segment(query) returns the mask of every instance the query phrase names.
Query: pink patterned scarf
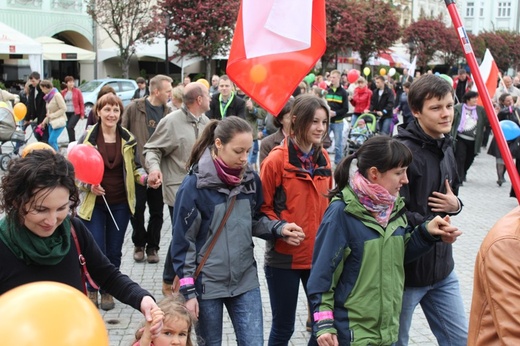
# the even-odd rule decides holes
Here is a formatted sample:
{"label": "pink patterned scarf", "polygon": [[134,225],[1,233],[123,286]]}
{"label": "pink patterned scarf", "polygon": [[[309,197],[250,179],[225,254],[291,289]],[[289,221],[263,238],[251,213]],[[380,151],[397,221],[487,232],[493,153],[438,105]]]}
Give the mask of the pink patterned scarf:
{"label": "pink patterned scarf", "polygon": [[395,202],[397,198],[389,193],[385,188],[378,184],[372,183],[359,173],[359,171],[356,171],[350,181],[350,186],[358,197],[359,200],[364,207],[373,214],[377,222],[383,227],[387,226]]}

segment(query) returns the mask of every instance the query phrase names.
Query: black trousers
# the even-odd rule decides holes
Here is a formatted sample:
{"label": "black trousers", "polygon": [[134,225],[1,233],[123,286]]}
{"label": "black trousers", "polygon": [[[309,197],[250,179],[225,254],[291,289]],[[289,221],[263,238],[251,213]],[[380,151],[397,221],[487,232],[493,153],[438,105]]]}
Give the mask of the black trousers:
{"label": "black trousers", "polygon": [[[132,239],[135,246],[158,250],[160,242],[161,231],[163,223],[163,208],[164,206],[162,192],[162,187],[155,189],[136,184],[135,186],[136,202],[135,212],[130,220],[133,228]],[[150,215],[147,228],[145,228],[145,216],[146,204],[148,204]]]}

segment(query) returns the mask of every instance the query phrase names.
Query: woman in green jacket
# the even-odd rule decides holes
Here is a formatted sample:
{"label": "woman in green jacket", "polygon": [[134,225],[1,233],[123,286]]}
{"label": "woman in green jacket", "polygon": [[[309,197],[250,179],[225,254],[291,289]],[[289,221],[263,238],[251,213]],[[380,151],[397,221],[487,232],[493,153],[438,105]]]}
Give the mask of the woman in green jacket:
{"label": "woman in green jacket", "polygon": [[[132,134],[120,125],[123,108],[121,100],[115,94],[109,93],[100,98],[95,105],[99,120],[78,142],[96,147],[102,156],[104,163],[104,173],[101,183],[97,185],[83,184],[80,187],[81,202],[78,215],[93,235],[98,245],[112,263],[119,269],[122,255],[122,247],[127,226],[135,207],[135,182],[145,184],[146,176],[144,170],[136,165],[136,141]],[[114,302],[112,296],[104,292],[101,286],[102,293],[101,306],[102,310],[110,310],[114,308]],[[97,305],[97,292],[89,286],[89,298]]]}
{"label": "woman in green jacket", "polygon": [[[391,345],[397,341],[404,282],[404,261],[415,259],[430,248],[438,240],[453,242],[460,233],[456,227],[450,226],[449,217],[443,219],[439,216],[413,229],[409,226],[404,211],[404,201],[399,195],[400,188],[408,182],[406,170],[413,157],[408,148],[397,140],[387,136],[375,136],[366,141],[357,152],[347,157],[338,165],[334,177],[337,185],[329,195],[332,199],[319,228],[315,245],[312,266],[307,288],[314,318],[313,335],[308,345]],[[357,158],[357,170],[353,175],[349,175],[351,163]]]}

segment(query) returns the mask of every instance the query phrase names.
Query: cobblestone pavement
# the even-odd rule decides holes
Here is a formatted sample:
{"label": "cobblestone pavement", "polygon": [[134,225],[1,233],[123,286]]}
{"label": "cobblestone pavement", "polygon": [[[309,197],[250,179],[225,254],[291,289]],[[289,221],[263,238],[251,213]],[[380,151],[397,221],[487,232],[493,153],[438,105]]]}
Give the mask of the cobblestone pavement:
{"label": "cobblestone pavement", "polygon": [[[482,152],[476,159],[468,174],[468,179],[461,188],[460,197],[464,203],[464,208],[461,214],[452,218],[452,222],[465,232],[454,245],[454,250],[456,266],[455,270],[459,278],[466,311],[469,315],[472,287],[474,261],[480,244],[486,233],[497,220],[517,205],[516,200],[509,197],[510,185],[509,181],[499,188],[496,183],[495,163],[494,158]],[[133,245],[130,238],[131,228],[127,230],[126,239],[123,249],[123,256],[121,270],[152,293],[157,299],[161,299],[161,284],[163,265],[167,247],[171,238],[171,224],[168,218],[168,213],[166,207],[164,211],[165,221],[163,228],[160,253],[161,259],[160,264],[135,263],[132,257]],[[109,332],[111,346],[126,346],[130,345],[135,331],[143,319],[141,314],[129,307],[117,302],[114,310],[102,314]],[[271,322],[271,315],[266,283],[263,271],[263,261],[264,241],[255,238],[255,254],[258,264],[264,314],[265,339],[267,340]],[[437,344],[419,307],[414,316],[411,333],[410,345],[428,346]],[[307,317],[306,301],[301,288],[295,330],[290,345],[306,345],[309,335],[304,328]],[[226,312],[225,317],[223,345],[236,345],[232,326]]]}

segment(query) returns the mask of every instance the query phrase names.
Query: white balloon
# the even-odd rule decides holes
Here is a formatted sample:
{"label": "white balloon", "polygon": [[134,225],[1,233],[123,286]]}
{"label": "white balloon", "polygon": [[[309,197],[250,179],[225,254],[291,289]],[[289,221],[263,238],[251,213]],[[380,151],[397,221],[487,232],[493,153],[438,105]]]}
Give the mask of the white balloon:
{"label": "white balloon", "polygon": [[389,69],[388,75],[391,77],[395,75],[396,73],[396,69],[392,67],[392,68]]}

